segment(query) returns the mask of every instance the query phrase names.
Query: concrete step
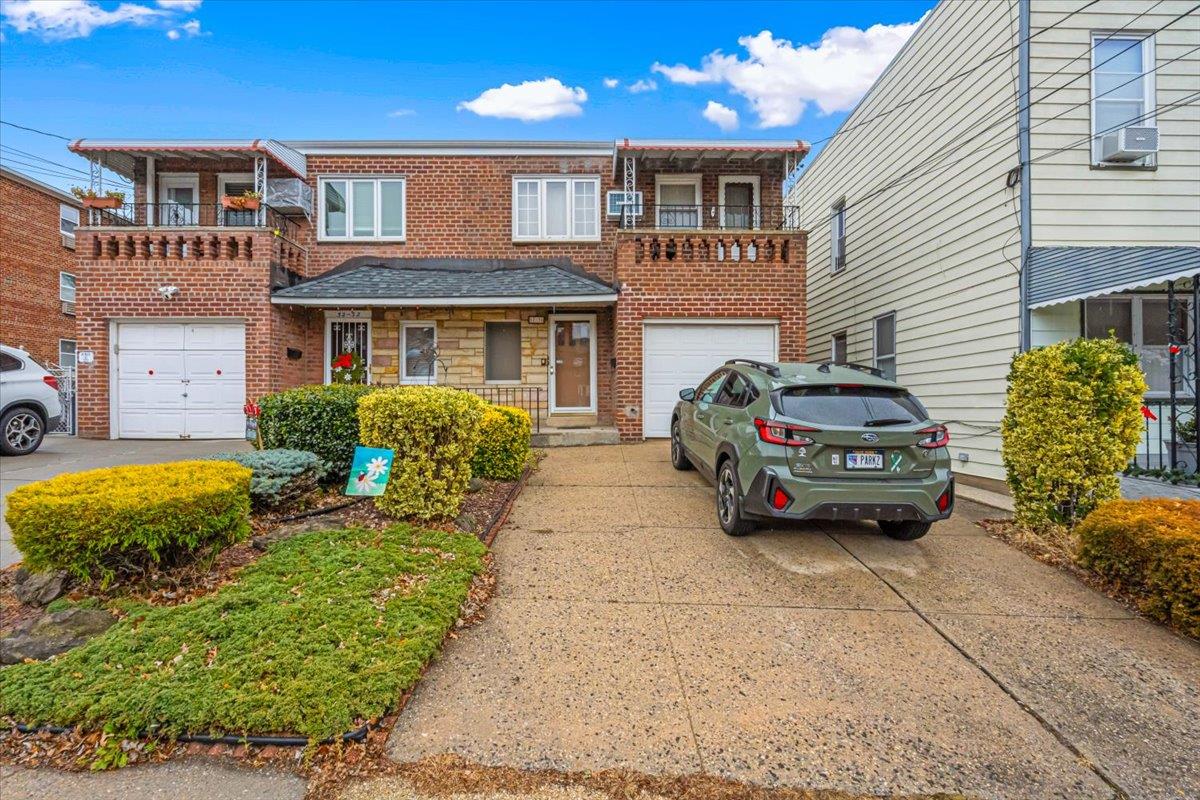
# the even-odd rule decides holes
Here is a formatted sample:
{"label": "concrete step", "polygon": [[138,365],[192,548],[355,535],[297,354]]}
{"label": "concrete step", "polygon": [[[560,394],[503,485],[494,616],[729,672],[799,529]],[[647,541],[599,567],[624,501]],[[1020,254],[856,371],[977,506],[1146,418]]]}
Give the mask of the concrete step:
{"label": "concrete step", "polygon": [[616,427],[589,427],[587,428],[543,428],[540,433],[534,433],[532,437],[532,445],[539,448],[618,444],[620,440]]}

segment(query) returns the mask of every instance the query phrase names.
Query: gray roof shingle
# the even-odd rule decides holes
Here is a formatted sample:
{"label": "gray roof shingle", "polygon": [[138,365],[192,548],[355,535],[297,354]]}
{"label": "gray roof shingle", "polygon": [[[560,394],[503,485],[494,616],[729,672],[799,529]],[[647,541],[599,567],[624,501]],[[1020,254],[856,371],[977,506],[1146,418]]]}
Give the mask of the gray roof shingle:
{"label": "gray roof shingle", "polygon": [[379,258],[363,256],[353,258],[331,271],[275,292],[272,297],[281,300],[319,300],[450,299],[524,297],[530,298],[596,296],[598,300],[615,294],[614,288],[584,273],[569,262],[505,259],[431,259]]}

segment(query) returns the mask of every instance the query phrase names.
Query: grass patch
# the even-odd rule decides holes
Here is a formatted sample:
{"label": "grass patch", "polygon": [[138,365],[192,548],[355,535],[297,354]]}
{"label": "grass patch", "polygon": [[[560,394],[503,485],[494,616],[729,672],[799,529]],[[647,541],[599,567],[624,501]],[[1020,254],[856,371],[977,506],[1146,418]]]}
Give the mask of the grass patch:
{"label": "grass patch", "polygon": [[303,534],[282,542],[242,572],[237,581],[187,604],[172,607],[128,606],[128,615],[104,634],[54,660],[11,666],[0,671],[0,713],[23,723],[69,725],[128,733],[298,734],[314,740],[334,736],[386,712],[418,678],[456,618],[474,575],[482,569],[485,547],[472,536],[397,525],[381,532],[361,529]]}

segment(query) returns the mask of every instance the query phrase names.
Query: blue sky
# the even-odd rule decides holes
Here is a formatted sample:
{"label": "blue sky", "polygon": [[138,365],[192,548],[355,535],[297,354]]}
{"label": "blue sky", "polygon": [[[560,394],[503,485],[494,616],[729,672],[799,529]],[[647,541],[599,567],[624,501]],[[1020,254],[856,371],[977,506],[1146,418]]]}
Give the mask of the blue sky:
{"label": "blue sky", "polygon": [[[830,134],[935,0],[891,0],[887,2],[422,3],[196,0],[0,0],[0,119],[69,137],[612,139],[618,137],[654,137],[819,139]],[[25,154],[82,167],[60,140],[0,125],[3,163],[59,186],[73,185],[71,177],[36,172],[29,164],[60,171]]]}

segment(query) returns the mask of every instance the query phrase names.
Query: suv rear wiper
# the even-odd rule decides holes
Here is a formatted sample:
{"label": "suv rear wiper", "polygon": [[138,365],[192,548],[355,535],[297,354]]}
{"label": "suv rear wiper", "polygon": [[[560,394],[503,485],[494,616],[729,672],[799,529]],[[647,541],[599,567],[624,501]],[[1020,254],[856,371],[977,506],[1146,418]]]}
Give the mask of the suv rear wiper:
{"label": "suv rear wiper", "polygon": [[879,419],[872,419],[865,422],[863,426],[870,427],[908,424],[913,421],[909,419],[893,418],[881,418]]}

